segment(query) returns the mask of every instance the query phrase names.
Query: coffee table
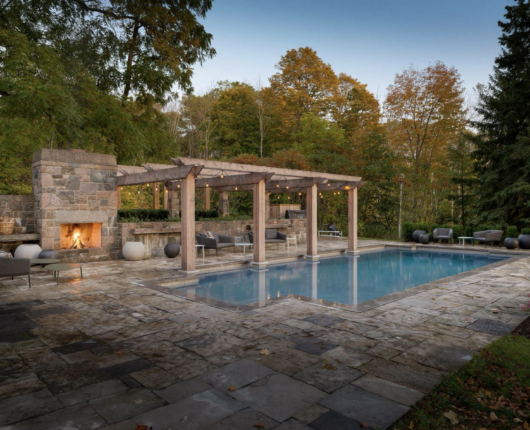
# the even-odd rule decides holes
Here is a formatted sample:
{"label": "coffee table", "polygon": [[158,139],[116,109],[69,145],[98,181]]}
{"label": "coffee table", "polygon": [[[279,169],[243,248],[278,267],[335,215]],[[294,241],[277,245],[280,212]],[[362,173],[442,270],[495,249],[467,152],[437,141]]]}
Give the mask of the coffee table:
{"label": "coffee table", "polygon": [[239,242],[241,243],[235,243],[235,245],[234,249],[235,251],[237,246],[242,246],[243,248],[244,253],[246,253],[246,247],[249,246],[249,247],[253,246],[253,243]]}
{"label": "coffee table", "polygon": [[459,246],[461,243],[463,248],[465,247],[465,242],[466,240],[470,240],[473,247],[474,245],[472,238],[473,240],[473,237],[458,237],[459,242]]}
{"label": "coffee table", "polygon": [[83,279],[82,268],[82,264],[78,263],[62,263],[60,264],[51,264],[44,267],[44,269],[52,272],[54,277],[57,282],[57,286],[59,283],[59,276],[61,271],[67,271],[69,270],[80,269],[81,279]]}
{"label": "coffee table", "polygon": [[60,263],[62,261],[59,259],[31,259],[30,261],[30,265],[34,266],[35,265],[47,265],[56,263]]}

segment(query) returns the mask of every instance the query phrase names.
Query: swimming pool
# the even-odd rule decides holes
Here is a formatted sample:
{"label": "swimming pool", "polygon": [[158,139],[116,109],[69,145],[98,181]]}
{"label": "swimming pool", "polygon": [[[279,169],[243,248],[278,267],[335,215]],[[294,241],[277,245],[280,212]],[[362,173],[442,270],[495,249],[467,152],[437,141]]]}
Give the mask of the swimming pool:
{"label": "swimming pool", "polygon": [[487,255],[475,253],[414,251],[393,249],[364,253],[357,256],[344,255],[322,258],[318,262],[300,261],[269,266],[266,270],[246,269],[210,274],[201,277],[198,284],[192,288],[194,295],[208,299],[235,305],[243,305],[257,302],[262,304],[272,299],[290,295],[300,296],[348,305],[354,305],[436,280],[490,264],[509,257]]}

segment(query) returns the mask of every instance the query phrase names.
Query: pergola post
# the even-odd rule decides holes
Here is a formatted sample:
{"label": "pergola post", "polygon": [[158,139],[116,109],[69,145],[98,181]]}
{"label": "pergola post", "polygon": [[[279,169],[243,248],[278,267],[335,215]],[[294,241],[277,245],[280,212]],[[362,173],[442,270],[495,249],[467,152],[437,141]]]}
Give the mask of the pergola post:
{"label": "pergola post", "polygon": [[118,210],[121,209],[121,187],[117,187],[117,208]]}
{"label": "pergola post", "polygon": [[254,227],[253,236],[254,259],[253,264],[259,266],[268,264],[265,261],[265,199],[266,195],[265,188],[265,180],[261,180],[253,185],[253,223]]}
{"label": "pergola post", "polygon": [[178,217],[179,215],[179,208],[180,204],[179,199],[179,194],[178,196],[179,191],[176,189],[170,188],[168,194],[168,208],[170,217]]}
{"label": "pergola post", "polygon": [[270,198],[269,193],[266,193],[265,198],[265,218],[266,220],[270,219]]}
{"label": "pergola post", "polygon": [[152,208],[155,209],[159,209],[159,185],[158,183],[154,183],[152,184],[153,188],[153,197]]}
{"label": "pergola post", "polygon": [[311,186],[307,187],[307,218],[306,225],[307,247],[306,258],[311,259],[318,259],[317,240],[317,211],[318,187],[316,184]]}
{"label": "pergola post", "polygon": [[182,209],[181,220],[182,229],[181,234],[182,260],[182,271],[188,273],[195,272],[195,187],[195,177],[192,170],[186,178],[182,179],[181,186]]}
{"label": "pergola post", "polygon": [[204,189],[204,206],[205,210],[210,210],[211,191],[212,190],[208,187]]}
{"label": "pergola post", "polygon": [[228,192],[226,191],[222,191],[219,195],[219,208],[221,216],[225,216],[229,215],[229,205]]}
{"label": "pergola post", "polygon": [[165,209],[167,210],[168,208],[169,192],[166,184],[164,184],[163,187],[163,209]]}
{"label": "pergola post", "polygon": [[357,188],[348,189],[348,253],[354,254],[358,254],[357,241],[357,217],[358,207],[357,196],[358,192]]}

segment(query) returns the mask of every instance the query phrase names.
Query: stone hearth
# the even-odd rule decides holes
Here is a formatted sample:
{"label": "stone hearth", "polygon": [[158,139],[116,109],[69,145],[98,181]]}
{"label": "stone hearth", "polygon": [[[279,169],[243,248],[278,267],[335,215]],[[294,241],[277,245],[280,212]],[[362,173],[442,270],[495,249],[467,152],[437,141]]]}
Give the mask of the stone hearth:
{"label": "stone hearth", "polygon": [[[36,229],[41,235],[41,248],[55,250],[62,254],[63,261],[91,261],[115,258],[118,250],[117,227],[117,205],[116,176],[117,166],[115,157],[110,155],[87,153],[81,150],[60,150],[42,149],[34,153],[32,166],[33,176],[33,191],[35,202],[35,213]],[[79,249],[70,249],[75,232],[80,233],[80,238],[86,247]]]}

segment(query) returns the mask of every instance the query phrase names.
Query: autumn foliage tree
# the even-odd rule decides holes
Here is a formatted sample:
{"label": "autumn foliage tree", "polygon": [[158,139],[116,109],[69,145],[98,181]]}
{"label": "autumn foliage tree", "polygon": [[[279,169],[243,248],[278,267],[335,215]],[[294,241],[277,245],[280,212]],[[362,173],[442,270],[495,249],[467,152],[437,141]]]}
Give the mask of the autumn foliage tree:
{"label": "autumn foliage tree", "polygon": [[409,192],[410,206],[409,210],[414,221],[431,219],[438,210],[437,202],[441,199],[440,192],[444,190],[447,184],[444,180],[449,178],[446,174],[448,147],[458,141],[466,126],[462,82],[458,71],[439,62],[422,70],[411,67],[395,77],[394,83],[388,87],[388,92],[385,102],[385,112],[388,120],[389,138],[392,148],[402,159],[406,168],[406,180]]}

